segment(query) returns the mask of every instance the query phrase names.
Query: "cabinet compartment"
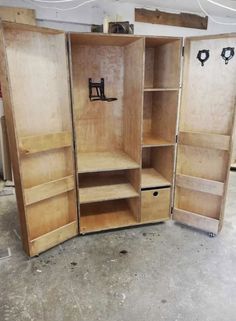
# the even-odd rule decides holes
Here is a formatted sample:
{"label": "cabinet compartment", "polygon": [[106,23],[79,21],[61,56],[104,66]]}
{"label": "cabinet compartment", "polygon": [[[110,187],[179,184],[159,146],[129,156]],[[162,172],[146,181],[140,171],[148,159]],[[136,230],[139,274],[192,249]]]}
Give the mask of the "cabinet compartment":
{"label": "cabinet compartment", "polygon": [[[142,95],[143,55],[143,46],[144,40],[138,37],[134,37],[78,34],[70,34],[70,48],[72,71],[74,114],[74,121],[75,133],[77,138],[76,145],[78,164],[78,172],[80,173],[139,168],[141,161],[141,129]],[[88,82],[89,77],[94,81],[99,81],[103,77],[105,81],[105,93],[107,97],[113,97],[118,99],[112,102],[100,101],[90,101],[89,97]]]}
{"label": "cabinet compartment", "polygon": [[132,207],[131,200],[112,200],[114,201],[109,201],[90,204],[82,204],[80,208],[80,232],[85,233],[105,230],[118,228],[137,224],[140,220],[136,215],[138,214],[133,211]]}
{"label": "cabinet compartment", "polygon": [[141,210],[141,221],[144,222],[152,221],[156,221],[160,220],[161,221],[169,219],[170,213],[170,203],[171,189],[169,188],[165,188],[163,189],[159,189],[143,190],[141,199],[142,203]]}
{"label": "cabinet compartment", "polygon": [[126,171],[118,171],[98,173],[86,174],[79,174],[79,192],[80,204],[88,203],[92,203],[102,201],[139,197],[139,184],[134,184],[131,177],[138,174],[135,170]]}
{"label": "cabinet compartment", "polygon": [[163,147],[147,148],[143,149],[142,158],[142,172],[141,185],[142,189],[147,188],[167,187],[172,185],[173,177],[174,164],[174,160],[175,148],[172,146],[168,147]]}
{"label": "cabinet compartment", "polygon": [[144,92],[143,121],[143,147],[161,146],[165,146],[172,145],[176,143],[176,122],[178,110],[178,99],[179,91],[161,91],[157,92]]}
{"label": "cabinet compartment", "polygon": [[180,60],[182,45],[182,41],[178,38],[162,38],[146,37],[145,62],[145,80],[144,84],[145,90],[157,90],[161,89],[174,90],[178,90],[179,86],[180,70]]}

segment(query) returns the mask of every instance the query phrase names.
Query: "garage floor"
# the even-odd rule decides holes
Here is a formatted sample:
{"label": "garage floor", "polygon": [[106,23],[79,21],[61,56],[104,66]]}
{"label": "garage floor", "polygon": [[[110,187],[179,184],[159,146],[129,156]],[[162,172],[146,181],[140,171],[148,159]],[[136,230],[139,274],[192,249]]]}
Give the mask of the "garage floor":
{"label": "garage floor", "polygon": [[14,196],[0,197],[0,248],[10,247],[13,255],[10,259],[0,261],[0,321],[7,321],[109,321],[236,321],[236,172],[231,172],[229,193],[225,223],[222,233],[215,238],[209,238],[207,234],[169,222],[162,224],[117,231],[75,238],[37,257],[30,260],[24,255],[17,234],[18,228],[16,220],[17,211]]}

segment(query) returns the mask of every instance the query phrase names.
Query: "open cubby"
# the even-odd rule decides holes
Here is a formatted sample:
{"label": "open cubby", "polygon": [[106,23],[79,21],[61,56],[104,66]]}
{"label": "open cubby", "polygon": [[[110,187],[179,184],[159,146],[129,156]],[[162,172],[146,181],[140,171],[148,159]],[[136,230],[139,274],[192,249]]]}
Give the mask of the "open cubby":
{"label": "open cubby", "polygon": [[80,174],[79,177],[79,190],[80,204],[91,203],[110,200],[131,198],[139,196],[138,186],[134,186],[131,178],[132,174],[135,175],[134,170],[126,171],[118,171],[104,172]]}
{"label": "open cubby", "polygon": [[143,139],[142,143],[143,147],[160,146],[167,146],[172,145],[176,143],[176,122],[178,110],[178,91],[164,91],[154,92],[150,91],[144,93],[143,118]]}
{"label": "open cubby", "polygon": [[114,200],[110,201],[88,204],[81,204],[80,209],[80,229],[81,233],[92,232],[123,227],[138,224],[139,220],[136,216],[137,215],[133,210],[129,200]]}
{"label": "open cubby", "polygon": [[[74,108],[73,108],[76,137],[78,137],[76,145],[78,164],[78,172],[81,173],[139,168],[141,161],[141,137],[142,83],[142,57],[143,39],[137,37],[111,36],[101,36],[93,35],[89,37],[83,34],[72,34],[70,37],[70,43],[72,62],[72,75]],[[88,80],[90,77],[94,81],[99,81],[104,77],[105,85],[105,93],[107,97],[117,98],[117,100],[109,102],[105,101],[90,101],[89,97]]]}
{"label": "open cubby", "polygon": [[147,148],[143,149],[142,160],[142,170],[141,185],[142,189],[168,187],[172,186],[173,177],[174,161],[174,155],[175,153],[173,145],[168,147],[163,147]]}
{"label": "open cubby", "polygon": [[150,91],[167,90],[178,90],[180,83],[180,57],[181,53],[182,45],[180,40],[176,38],[152,38],[146,37],[145,56],[145,68],[144,91],[152,90]]}

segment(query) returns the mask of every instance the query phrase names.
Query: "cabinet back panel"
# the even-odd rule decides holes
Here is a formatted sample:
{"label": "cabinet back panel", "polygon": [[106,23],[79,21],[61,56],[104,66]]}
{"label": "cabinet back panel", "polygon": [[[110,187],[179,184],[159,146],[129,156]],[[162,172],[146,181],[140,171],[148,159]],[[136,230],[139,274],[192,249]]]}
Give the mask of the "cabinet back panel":
{"label": "cabinet back panel", "polygon": [[[123,81],[124,75],[124,48],[117,46],[81,46],[73,42],[71,45],[73,81],[73,93],[75,122],[77,137],[77,148],[79,152],[89,152],[122,149],[123,143],[123,105],[124,85]],[[109,102],[98,101],[91,102],[89,98],[88,81],[89,77],[96,81],[100,81],[100,77],[105,79],[105,93],[107,97],[114,97],[119,99],[117,101]]]}

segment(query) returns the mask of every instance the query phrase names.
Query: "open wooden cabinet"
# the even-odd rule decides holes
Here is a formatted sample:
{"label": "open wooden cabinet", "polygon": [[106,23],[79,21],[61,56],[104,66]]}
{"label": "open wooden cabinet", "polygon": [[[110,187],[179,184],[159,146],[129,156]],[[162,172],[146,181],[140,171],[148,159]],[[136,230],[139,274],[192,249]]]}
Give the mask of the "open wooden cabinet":
{"label": "open wooden cabinet", "polygon": [[[24,249],[29,256],[34,256],[76,235],[172,219],[217,235],[222,227],[229,172],[234,124],[236,69],[236,57],[226,64],[221,57],[222,48],[236,46],[236,34],[185,39],[185,53],[183,58],[183,42],[182,38],[71,33],[66,36],[63,31],[2,22],[0,35],[1,73],[6,118],[11,150]],[[89,77],[98,82],[104,78],[106,96],[117,98],[111,101],[90,101],[89,96]],[[199,50],[210,49],[210,56],[203,67],[196,57]],[[182,61],[185,69],[182,74]]]}

